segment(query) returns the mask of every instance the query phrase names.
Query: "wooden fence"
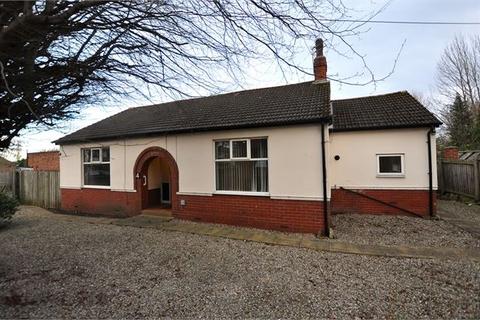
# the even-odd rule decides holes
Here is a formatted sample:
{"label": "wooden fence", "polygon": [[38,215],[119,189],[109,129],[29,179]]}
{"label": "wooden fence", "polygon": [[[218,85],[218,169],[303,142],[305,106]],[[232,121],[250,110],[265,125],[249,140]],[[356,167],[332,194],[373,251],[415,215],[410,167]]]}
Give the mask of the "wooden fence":
{"label": "wooden fence", "polygon": [[18,175],[18,197],[21,202],[25,204],[29,204],[46,208],[60,208],[60,192],[59,171],[21,171],[17,173]]}
{"label": "wooden fence", "polygon": [[8,170],[4,171],[0,171],[0,191],[7,192],[14,194],[15,192],[15,171],[13,170]]}
{"label": "wooden fence", "polygon": [[478,160],[469,161],[465,160],[440,160],[438,167],[439,189],[441,193],[452,193],[472,198],[480,202],[480,178],[479,169],[480,165]]}

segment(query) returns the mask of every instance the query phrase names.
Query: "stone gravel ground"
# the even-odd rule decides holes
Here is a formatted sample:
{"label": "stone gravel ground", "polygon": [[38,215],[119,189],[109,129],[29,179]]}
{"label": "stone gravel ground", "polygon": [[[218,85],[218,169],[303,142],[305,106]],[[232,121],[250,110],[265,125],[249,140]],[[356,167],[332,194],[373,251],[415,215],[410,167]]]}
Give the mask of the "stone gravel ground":
{"label": "stone gravel ground", "polygon": [[352,214],[341,214],[332,216],[335,240],[363,244],[398,245],[422,247],[480,248],[480,239],[447,221],[425,219],[407,216],[383,216]]}
{"label": "stone gravel ground", "polygon": [[441,215],[445,215],[452,219],[467,220],[471,221],[476,224],[480,225],[480,205],[475,204],[471,203],[465,203],[457,201],[441,200],[437,200],[438,204],[438,213]]}
{"label": "stone gravel ground", "polygon": [[271,246],[256,243],[157,230],[84,223],[80,221],[68,222],[55,215],[28,206],[16,215],[11,226],[0,230],[0,318],[131,318],[135,317],[210,318],[397,318],[405,319],[430,318],[480,318],[480,263],[421,259],[401,259],[326,253],[289,247]]}

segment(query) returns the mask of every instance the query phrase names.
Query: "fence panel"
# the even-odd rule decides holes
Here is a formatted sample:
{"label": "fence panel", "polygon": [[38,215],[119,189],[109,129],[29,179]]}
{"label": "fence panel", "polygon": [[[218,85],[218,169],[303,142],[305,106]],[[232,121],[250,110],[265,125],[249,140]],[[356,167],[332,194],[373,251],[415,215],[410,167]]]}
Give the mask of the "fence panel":
{"label": "fence panel", "polygon": [[479,188],[480,184],[478,172],[479,167],[477,161],[451,160],[443,160],[439,168],[441,172],[439,181],[442,185],[440,187],[442,191],[461,195],[474,198],[480,200]]}
{"label": "fence panel", "polygon": [[15,191],[15,171],[11,170],[7,170],[3,171],[0,171],[0,191],[5,191],[13,194]]}
{"label": "fence panel", "polygon": [[21,171],[19,174],[19,198],[22,203],[34,205],[46,208],[60,208],[60,202],[59,171]]}

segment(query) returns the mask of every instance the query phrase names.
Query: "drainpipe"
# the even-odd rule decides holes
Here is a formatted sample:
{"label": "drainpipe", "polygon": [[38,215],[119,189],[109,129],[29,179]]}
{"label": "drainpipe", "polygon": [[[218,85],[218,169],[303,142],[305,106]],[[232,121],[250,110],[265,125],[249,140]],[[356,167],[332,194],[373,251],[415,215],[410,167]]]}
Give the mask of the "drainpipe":
{"label": "drainpipe", "polygon": [[327,172],[326,165],[325,142],[325,126],[322,122],[321,127],[321,136],[322,144],[321,142],[322,160],[322,176],[323,182],[322,180],[323,190],[323,203],[325,222],[325,234],[328,238],[330,235],[330,219],[328,210],[327,187]]}
{"label": "drainpipe", "polygon": [[432,146],[431,139],[431,134],[435,132],[433,128],[430,128],[427,134],[428,157],[428,166],[429,186],[429,213],[430,217],[433,217],[434,213],[433,206],[433,184],[432,159],[432,155],[431,144]]}

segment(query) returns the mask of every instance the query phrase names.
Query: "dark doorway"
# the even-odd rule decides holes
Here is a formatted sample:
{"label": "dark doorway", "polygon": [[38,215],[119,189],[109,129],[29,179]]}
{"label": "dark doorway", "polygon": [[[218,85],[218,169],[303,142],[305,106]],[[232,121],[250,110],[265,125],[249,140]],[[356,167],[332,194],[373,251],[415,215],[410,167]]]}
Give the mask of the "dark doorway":
{"label": "dark doorway", "polygon": [[142,199],[142,209],[151,208],[171,208],[171,187],[170,189],[171,179],[170,169],[167,162],[159,157],[154,157],[146,161],[141,171]]}

